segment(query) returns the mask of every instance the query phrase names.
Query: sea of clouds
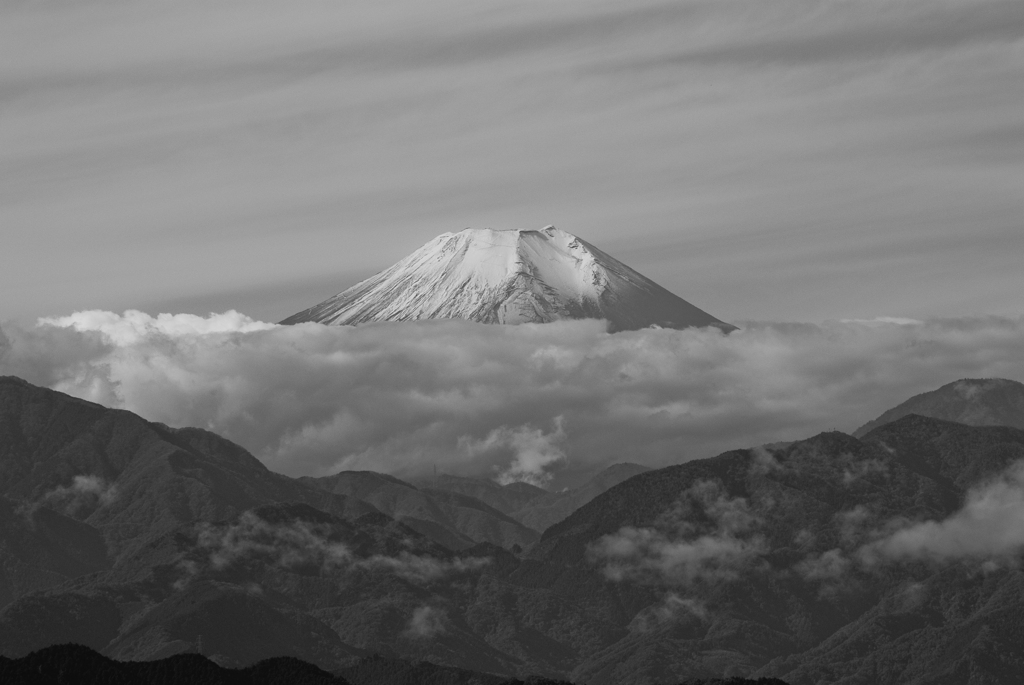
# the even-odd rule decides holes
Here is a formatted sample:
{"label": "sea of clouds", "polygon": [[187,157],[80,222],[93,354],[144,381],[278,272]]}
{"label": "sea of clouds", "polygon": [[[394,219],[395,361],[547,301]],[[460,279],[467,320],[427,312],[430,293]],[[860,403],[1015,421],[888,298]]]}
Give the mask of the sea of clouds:
{"label": "sea of clouds", "polygon": [[830,429],[849,431],[911,396],[963,377],[1024,378],[1024,318],[842,321],[819,323],[743,323],[741,330],[726,335],[715,329],[649,330],[608,334],[602,321],[576,321],[506,327],[451,321],[370,324],[356,327],[282,326],[256,321],[234,311],[207,316],[85,311],[31,325],[5,324],[0,331],[0,372],[171,425],[204,427],[242,444],[272,469],[291,475],[324,475],[344,469],[371,469],[408,477],[438,470],[558,486],[567,475],[625,460],[659,466],[774,441],[799,439]]}

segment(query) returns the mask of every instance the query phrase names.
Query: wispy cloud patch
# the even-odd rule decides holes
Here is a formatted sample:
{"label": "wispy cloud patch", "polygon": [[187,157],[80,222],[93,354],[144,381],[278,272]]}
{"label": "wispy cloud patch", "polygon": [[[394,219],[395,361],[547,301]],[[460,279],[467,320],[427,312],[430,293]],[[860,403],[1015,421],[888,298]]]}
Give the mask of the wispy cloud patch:
{"label": "wispy cloud patch", "polygon": [[[354,553],[350,546],[333,535],[329,524],[299,520],[280,522],[269,521],[251,511],[242,514],[237,521],[226,524],[199,524],[196,544],[208,555],[206,561],[213,570],[222,571],[236,564],[256,561],[288,570],[311,568],[327,575],[357,569],[394,574],[413,583],[424,584],[438,581],[451,576],[478,571],[492,562],[488,557],[457,557],[446,559],[404,551],[392,555],[378,554],[363,556]],[[187,561],[183,569],[194,576],[198,568],[194,561]]]}
{"label": "wispy cloud patch", "polygon": [[430,583],[450,576],[478,571],[489,565],[492,560],[487,557],[458,557],[450,559],[439,559],[428,556],[402,552],[395,556],[375,555],[355,563],[356,567],[374,570],[383,570],[391,572],[411,582],[420,583]]}
{"label": "wispy cloud patch", "polygon": [[636,614],[630,622],[629,627],[630,632],[649,632],[667,625],[673,625],[686,621],[705,622],[708,617],[707,607],[699,600],[688,597],[683,597],[673,592],[667,594],[661,601],[642,610]]}
{"label": "wispy cloud patch", "polygon": [[405,631],[405,636],[417,639],[430,639],[446,632],[447,614],[444,610],[429,606],[422,606],[415,609]]}
{"label": "wispy cloud patch", "polygon": [[315,524],[305,521],[295,521],[282,524],[267,521],[253,512],[244,512],[236,522],[227,525],[211,524],[201,524],[198,531],[197,542],[199,547],[208,551],[210,564],[214,569],[222,570],[239,561],[259,559],[287,569],[312,564],[322,567],[327,571],[350,564],[355,558],[345,543],[330,540],[329,526]]}
{"label": "wispy cloud patch", "polygon": [[[492,431],[482,441],[463,436],[459,441],[459,447],[475,460],[493,453],[507,466],[495,466],[495,480],[502,485],[518,482],[524,482],[543,487],[551,480],[551,470],[565,460],[565,454],[560,445],[566,439],[562,415],[554,418],[554,430],[549,433],[527,425],[514,428],[503,426]],[[511,459],[498,457],[502,451],[511,455]]]}
{"label": "wispy cloud patch", "polygon": [[629,526],[622,528],[616,533],[602,537],[588,548],[588,559],[602,567],[605,575],[612,580],[639,579],[671,584],[686,585],[699,579],[712,581],[736,578],[745,565],[767,550],[766,541],[757,531],[760,521],[751,511],[745,499],[728,497],[714,482],[701,481],[679,496],[678,505],[662,515],[654,526],[641,528]]}
{"label": "wispy cloud patch", "polygon": [[98,475],[75,475],[70,485],[56,487],[43,495],[41,501],[53,504],[61,508],[66,512],[72,514],[79,512],[83,508],[92,508],[108,506],[115,502],[118,496],[118,487]]}
{"label": "wispy cloud patch", "polygon": [[888,473],[888,466],[884,461],[873,459],[868,459],[855,462],[848,468],[844,469],[843,478],[844,484],[849,485],[872,474],[884,474]]}
{"label": "wispy cloud patch", "polygon": [[819,581],[827,581],[839,578],[845,575],[851,567],[852,563],[840,548],[835,548],[818,555],[812,555],[799,562],[793,569],[806,580]]}

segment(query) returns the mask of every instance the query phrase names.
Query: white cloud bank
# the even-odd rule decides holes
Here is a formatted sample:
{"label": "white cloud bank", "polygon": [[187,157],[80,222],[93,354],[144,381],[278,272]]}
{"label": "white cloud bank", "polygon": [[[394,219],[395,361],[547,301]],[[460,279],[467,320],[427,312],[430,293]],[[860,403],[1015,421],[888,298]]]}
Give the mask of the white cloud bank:
{"label": "white cloud bank", "polygon": [[538,482],[565,471],[623,461],[660,465],[713,455],[725,449],[804,437],[833,428],[849,431],[912,395],[962,377],[1020,377],[1024,346],[1024,319],[986,318],[909,322],[831,322],[820,324],[749,324],[727,336],[715,330],[652,330],[607,334],[599,321],[578,321],[505,327],[450,321],[386,324],[331,328],[313,324],[289,327],[260,323],[233,312],[208,317],[82,312],[29,327],[7,325],[0,333],[0,372],[172,425],[205,427],[245,446],[271,468],[292,475],[322,475],[342,469],[370,469],[408,476],[433,469]]}

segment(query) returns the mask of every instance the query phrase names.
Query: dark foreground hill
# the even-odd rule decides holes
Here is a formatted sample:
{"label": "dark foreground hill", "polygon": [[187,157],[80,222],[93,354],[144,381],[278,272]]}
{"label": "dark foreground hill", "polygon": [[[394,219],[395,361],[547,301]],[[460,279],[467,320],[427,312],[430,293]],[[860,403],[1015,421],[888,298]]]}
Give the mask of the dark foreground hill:
{"label": "dark foreground hill", "polygon": [[[638,474],[617,483],[547,530],[529,550],[516,554],[488,542],[454,549],[357,498],[365,489],[386,502],[437,503],[385,478],[355,476],[342,495],[272,474],[241,449],[202,431],[174,430],[12,380],[0,383],[0,468],[6,476],[0,510],[0,655],[20,658],[49,645],[76,641],[114,659],[148,661],[199,651],[222,666],[244,668],[268,658],[295,657],[350,681],[381,666],[359,660],[374,653],[409,663],[427,662],[507,679],[536,676],[596,685],[655,685],[724,677],[779,677],[790,683],[977,684],[1017,684],[1024,669],[1024,571],[1024,431],[1004,426],[977,427],[910,414],[858,437],[832,432],[782,446],[754,448]],[[545,496],[529,488],[495,488],[505,507]],[[503,521],[497,505],[481,520]]]}
{"label": "dark foreground hill", "polygon": [[[185,683],[189,685],[570,685],[566,682],[532,677],[527,682],[425,663],[414,663],[378,656],[358,661],[333,674],[297,659],[285,657],[266,659],[245,668],[227,669],[199,654],[181,654],[155,661],[141,662],[118,662],[80,645],[67,644],[49,647],[17,659],[0,658],[0,682],[10,685],[177,685]],[[732,678],[727,680],[689,681],[686,685],[786,685],[781,680],[763,678],[752,680]]]}
{"label": "dark foreground hill", "polygon": [[243,669],[225,669],[200,654],[182,654],[156,661],[142,662],[121,662],[110,659],[79,645],[68,644],[49,647],[17,659],[0,658],[0,682],[21,685],[176,685],[184,683],[191,685],[349,685],[345,680],[297,659],[284,657],[264,660]]}

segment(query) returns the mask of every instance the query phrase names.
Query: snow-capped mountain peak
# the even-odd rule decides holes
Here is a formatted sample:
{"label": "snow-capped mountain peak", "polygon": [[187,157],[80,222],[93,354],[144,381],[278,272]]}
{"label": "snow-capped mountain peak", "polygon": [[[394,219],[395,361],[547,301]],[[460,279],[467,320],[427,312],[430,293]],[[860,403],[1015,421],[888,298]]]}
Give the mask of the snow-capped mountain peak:
{"label": "snow-capped mountain peak", "polygon": [[541,230],[481,228],[442,234],[391,267],[325,301],[281,321],[286,324],[312,321],[333,325],[355,324],[373,321],[403,321],[425,319],[463,319],[486,323],[511,324],[583,318],[608,319],[612,330],[635,329],[655,325],[666,327],[716,326],[728,331],[734,328],[691,305],[580,238],[549,225]]}

